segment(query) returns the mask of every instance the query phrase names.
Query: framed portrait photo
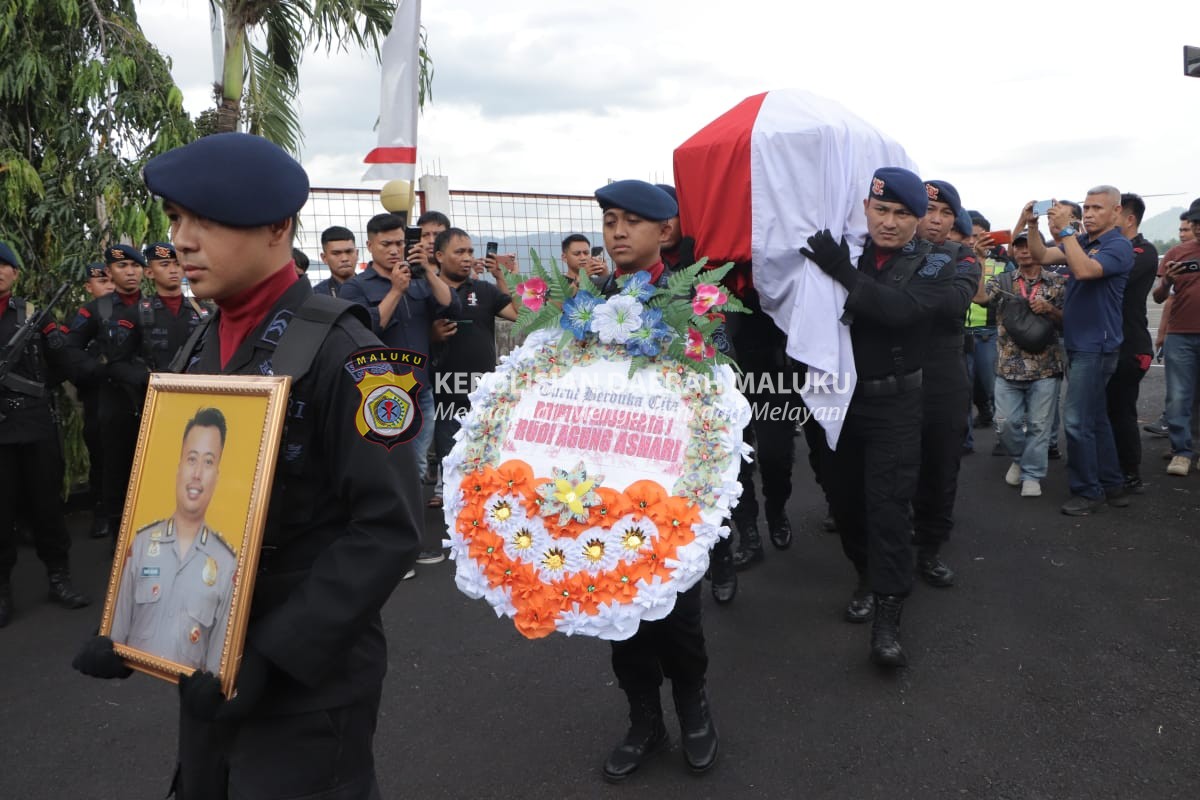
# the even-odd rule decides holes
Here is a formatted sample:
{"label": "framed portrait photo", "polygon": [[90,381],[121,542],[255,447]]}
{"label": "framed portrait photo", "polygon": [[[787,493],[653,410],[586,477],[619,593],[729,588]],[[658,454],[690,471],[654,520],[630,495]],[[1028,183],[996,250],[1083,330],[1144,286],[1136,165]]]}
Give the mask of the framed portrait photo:
{"label": "framed portrait photo", "polygon": [[151,376],[100,628],[130,667],[173,682],[197,669],[217,674],[227,697],[231,696],[240,663],[290,385],[290,377],[173,375],[156,373]]}

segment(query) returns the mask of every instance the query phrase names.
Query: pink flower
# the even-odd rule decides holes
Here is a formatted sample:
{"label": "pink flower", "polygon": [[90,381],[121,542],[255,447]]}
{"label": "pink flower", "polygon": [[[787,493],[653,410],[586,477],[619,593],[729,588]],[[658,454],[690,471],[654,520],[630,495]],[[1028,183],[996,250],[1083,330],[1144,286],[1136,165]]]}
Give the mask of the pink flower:
{"label": "pink flower", "polygon": [[524,306],[535,312],[539,311],[544,304],[548,290],[546,282],[540,278],[534,277],[517,286],[521,301]]}
{"label": "pink flower", "polygon": [[715,351],[714,347],[710,344],[705,343],[702,335],[696,328],[688,327],[687,342],[685,346],[685,355],[689,358],[695,361],[701,361],[705,359],[713,357]]}
{"label": "pink flower", "polygon": [[704,315],[712,308],[726,303],[728,299],[727,295],[716,285],[708,284],[700,284],[695,287],[695,296],[692,302],[693,311],[697,315]]}

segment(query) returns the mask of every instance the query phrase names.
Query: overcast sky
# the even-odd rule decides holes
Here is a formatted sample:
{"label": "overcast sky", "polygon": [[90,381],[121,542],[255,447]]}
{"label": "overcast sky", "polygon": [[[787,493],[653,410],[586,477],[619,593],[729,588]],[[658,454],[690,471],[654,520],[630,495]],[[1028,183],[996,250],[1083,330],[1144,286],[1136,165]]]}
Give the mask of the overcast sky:
{"label": "overcast sky", "polygon": [[[771,0],[611,0],[586,4],[553,0],[423,0],[423,18],[435,67],[433,97],[418,125],[418,171],[447,174],[452,189],[589,194],[611,177],[671,181],[672,150],[703,126],[748,96],[775,88],[801,88],[835,99],[903,144],[926,178],[954,182],[968,207],[980,209],[1002,228],[1012,224],[1023,201],[1054,196],[1080,198],[1088,187],[1105,182],[1144,195],[1181,193],[1147,198],[1148,216],[1200,196],[1200,160],[1195,155],[1200,119],[1200,80],[1182,75],[1182,45],[1200,45],[1200,3],[1159,1],[1049,5],[1022,3],[904,3],[869,0],[789,4]],[[363,156],[377,143],[373,127],[379,111],[378,66],[369,55],[320,52],[305,56],[299,101],[305,140],[302,160],[315,186],[378,188],[361,180]],[[138,0],[139,18],[147,36],[173,60],[172,72],[193,115],[211,104],[213,72],[207,0]]]}

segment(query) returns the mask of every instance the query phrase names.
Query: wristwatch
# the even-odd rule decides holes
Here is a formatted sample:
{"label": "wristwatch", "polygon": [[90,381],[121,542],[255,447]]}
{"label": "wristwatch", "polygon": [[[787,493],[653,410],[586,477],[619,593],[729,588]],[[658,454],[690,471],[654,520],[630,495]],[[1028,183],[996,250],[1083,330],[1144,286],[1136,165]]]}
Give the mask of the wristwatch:
{"label": "wristwatch", "polygon": [[1059,230],[1059,238],[1066,238],[1077,234],[1077,230],[1073,223]]}

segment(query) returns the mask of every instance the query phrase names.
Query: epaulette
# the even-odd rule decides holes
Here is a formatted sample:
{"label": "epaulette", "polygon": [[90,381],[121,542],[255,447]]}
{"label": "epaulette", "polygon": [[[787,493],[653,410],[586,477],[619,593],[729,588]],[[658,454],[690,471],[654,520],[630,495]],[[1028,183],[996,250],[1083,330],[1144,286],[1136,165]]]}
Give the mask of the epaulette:
{"label": "epaulette", "polygon": [[204,529],[206,535],[210,534],[232,554],[236,555],[236,550],[219,532],[210,528],[206,525]]}
{"label": "epaulette", "polygon": [[160,519],[150,523],[140,528],[135,532],[135,536],[153,527],[167,522],[169,520],[165,518],[164,519]]}

